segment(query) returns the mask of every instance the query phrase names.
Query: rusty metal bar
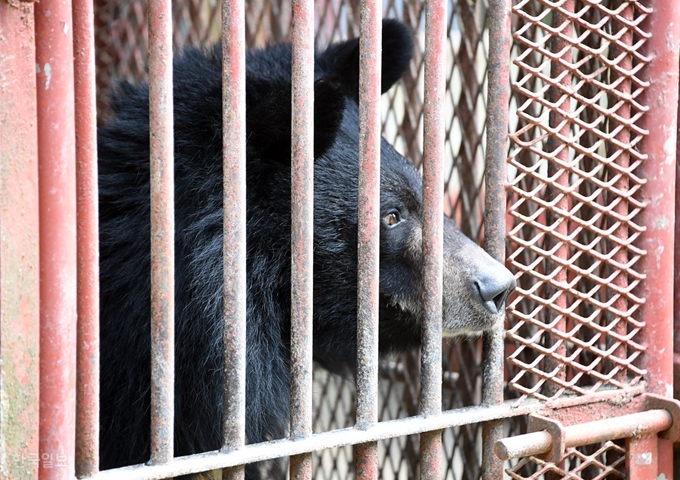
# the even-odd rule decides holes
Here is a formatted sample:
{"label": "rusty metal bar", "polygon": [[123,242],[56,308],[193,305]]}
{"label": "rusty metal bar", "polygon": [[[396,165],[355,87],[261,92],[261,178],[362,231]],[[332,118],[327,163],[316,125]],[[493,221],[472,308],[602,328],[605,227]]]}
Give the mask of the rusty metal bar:
{"label": "rusty metal bar", "polygon": [[[35,23],[37,82],[40,234],[40,457],[39,474],[42,479],[72,478],[75,474],[75,425],[77,294],[75,132],[72,20],[71,2],[67,0],[45,0],[35,5]],[[54,468],[53,462],[60,455],[60,468]]]}
{"label": "rusty metal bar", "polygon": [[[510,30],[511,6],[509,0],[490,0],[487,15],[489,33],[487,118],[486,122],[487,138],[486,153],[484,237],[485,250],[500,263],[505,263],[506,201],[505,185],[507,180],[506,164],[508,144],[509,71],[511,40]],[[503,324],[484,335],[484,349],[482,393],[482,402],[486,405],[494,405],[503,403],[504,357]],[[503,463],[493,454],[493,444],[503,436],[503,421],[487,422],[482,427],[483,444],[482,449],[482,475],[484,480],[494,480],[502,477]]]}
{"label": "rusty metal bar", "polygon": [[149,31],[149,104],[150,128],[151,223],[151,337],[152,343],[151,376],[151,462],[156,463],[169,462],[173,457],[174,384],[174,159],[172,59],[172,13],[170,0],[150,0],[148,13]]}
{"label": "rusty metal bar", "polygon": [[78,301],[77,354],[77,406],[76,429],[78,433],[76,447],[76,474],[80,476],[89,475],[98,472],[99,458],[99,255],[98,232],[98,194],[96,120],[95,56],[94,43],[94,19],[93,4],[91,0],[73,0],[73,13],[75,100],[77,212]]}
{"label": "rusty metal bar", "polygon": [[[160,479],[228,467],[248,463],[349,445],[363,444],[375,441],[432,431],[440,431],[441,429],[504,418],[509,418],[534,413],[543,407],[539,402],[526,402],[519,407],[513,402],[507,402],[501,405],[471,407],[442,412],[439,416],[418,416],[395,420],[379,422],[365,430],[349,428],[316,434],[299,440],[284,439],[245,446],[241,449],[227,453],[218,451],[183,457],[178,457],[166,464],[133,466],[108,470],[86,478],[90,480],[147,480]],[[610,398],[626,398],[619,391]]]}
{"label": "rusty metal bar", "polygon": [[647,479],[664,478],[657,475],[659,462],[658,451],[658,438],[656,432],[648,433],[647,434],[630,438],[626,442],[626,470],[627,478],[634,479]]}
{"label": "rusty metal bar", "polygon": [[[431,0],[426,2],[425,69],[423,159],[423,301],[424,313],[422,327],[421,371],[422,375],[420,406],[421,415],[425,416],[440,415],[442,402],[442,292],[443,272],[442,268],[443,244],[443,160],[445,156],[445,130],[443,105],[446,87],[446,61],[444,48],[446,40],[446,0]],[[421,479],[441,477],[442,456],[441,431],[421,433]]]}
{"label": "rusty metal bar", "polygon": [[11,5],[7,2],[0,2],[0,70],[2,77],[0,92],[0,166],[0,286],[0,397],[2,401],[0,420],[0,436],[2,440],[2,474],[9,478],[38,478],[40,388],[39,343],[40,316],[39,251],[38,151],[36,121],[36,68],[34,26],[34,6],[30,4]]}
{"label": "rusty metal bar", "polygon": [[[680,398],[680,248],[674,248],[675,256],[674,260],[675,264],[674,275],[674,328],[673,332],[674,346],[674,389],[673,398]],[[674,212],[676,220],[680,215],[680,191],[677,187],[680,183],[680,170],[677,166],[680,162],[680,132],[676,140],[676,167],[675,172],[676,176],[675,203],[675,208]],[[680,222],[676,221],[674,238],[676,246],[680,246]],[[680,123],[680,102],[679,100],[677,115]],[[680,71],[679,74],[679,83],[678,88],[680,91]]]}
{"label": "rusty metal bar", "polygon": [[[674,147],[678,130],[677,126],[679,71],[678,49],[671,46],[680,44],[680,3],[671,0],[655,3],[647,31],[655,33],[645,43],[645,54],[650,60],[643,75],[650,85],[645,91],[641,103],[653,107],[653,114],[648,113],[642,117],[641,126],[648,132],[641,149],[649,157],[642,165],[642,175],[648,180],[642,193],[647,205],[642,214],[641,224],[648,227],[641,239],[640,245],[648,254],[642,259],[641,270],[647,275],[642,287],[642,295],[645,299],[640,318],[647,323],[641,334],[641,344],[648,346],[648,353],[642,356],[642,366],[647,372],[646,379],[649,392],[668,397],[672,397],[673,365],[673,297],[672,293],[673,269],[675,178],[674,172],[676,168]],[[672,442],[660,439],[658,443],[659,463],[659,475],[663,474],[668,478],[672,478]]]}
{"label": "rusty metal bar", "polygon": [[[380,213],[380,163],[381,117],[380,103],[381,89],[382,0],[366,0],[361,3],[360,16],[360,65],[359,90],[360,134],[359,138],[358,235],[358,281],[357,394],[356,427],[360,429],[370,428],[378,422],[378,391],[379,283]],[[359,445],[355,450],[357,478],[361,480],[378,479],[377,443]]]}
{"label": "rusty metal bar", "polygon": [[[293,0],[292,34],[292,127],[291,254],[291,439],[307,439],[312,433],[312,420],[313,416],[312,397],[313,378],[312,374],[313,288],[313,224],[314,206],[313,201],[314,169],[314,6],[312,0]],[[312,476],[312,457],[310,453],[290,458],[290,478],[297,480],[310,480]]]}
{"label": "rusty metal bar", "polygon": [[[239,450],[245,443],[246,373],[246,204],[246,158],[245,39],[245,9],[243,0],[224,0],[222,14],[222,37],[223,61],[222,65],[223,121],[223,271],[224,332],[223,336],[224,350],[224,406],[222,418],[222,452],[227,453]],[[244,468],[242,464],[221,472],[224,479],[237,480],[244,478]]]}
{"label": "rusty metal bar", "polygon": [[[570,448],[624,438],[638,438],[646,434],[657,433],[669,429],[672,424],[672,415],[665,410],[658,409],[602,420],[564,427],[564,448]],[[539,431],[500,440],[495,444],[494,451],[501,460],[509,460],[515,458],[540,455],[550,451],[553,441],[552,436],[546,431]]]}

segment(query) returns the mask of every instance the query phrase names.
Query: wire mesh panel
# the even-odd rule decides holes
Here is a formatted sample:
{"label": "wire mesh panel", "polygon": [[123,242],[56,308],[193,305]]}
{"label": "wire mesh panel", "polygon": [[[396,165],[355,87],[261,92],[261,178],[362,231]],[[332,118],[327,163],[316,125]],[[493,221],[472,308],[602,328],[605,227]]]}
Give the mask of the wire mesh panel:
{"label": "wire mesh panel", "polygon": [[625,479],[625,449],[612,442],[607,442],[601,445],[568,449],[562,461],[556,464],[531,457],[523,459],[507,472],[508,477],[514,480],[555,479],[576,479],[585,478],[595,480],[604,480]]}
{"label": "wire mesh panel", "polygon": [[[510,396],[550,400],[566,395],[585,395],[602,389],[631,387],[641,381],[645,372],[638,365],[644,349],[639,340],[643,323],[638,312],[644,300],[635,293],[645,277],[639,265],[646,252],[636,246],[645,229],[639,218],[644,205],[640,194],[645,182],[638,171],[646,157],[639,147],[647,132],[638,125],[647,109],[638,99],[648,84],[639,75],[649,60],[640,52],[650,34],[640,26],[651,12],[642,2],[517,0],[513,8],[513,88],[508,200],[508,260],[518,277],[518,290],[510,304],[507,344]],[[595,478],[625,478],[624,448],[609,442],[576,449],[569,449],[562,462],[554,464],[532,457],[524,458],[506,472],[512,479]],[[521,421],[513,421],[509,432],[516,434],[525,428]]]}
{"label": "wire mesh panel", "polygon": [[638,147],[646,132],[636,124],[647,109],[637,101],[646,84],[638,75],[648,60],[639,50],[650,35],[639,26],[651,10],[638,2],[600,1],[559,2],[523,0],[514,5],[515,77],[513,84],[517,123],[511,135],[509,209],[511,220],[509,261],[519,274],[519,289],[510,306],[511,317],[508,338],[513,349],[509,359],[515,370],[509,384],[525,398],[553,399],[566,393],[582,395],[606,387],[624,388],[640,381],[644,372],[636,364],[644,348],[636,339],[643,326],[637,313],[643,300],[634,292],[644,278],[638,264],[645,252],[635,245],[644,229],[637,218],[644,206],[639,196],[645,182],[637,172],[645,157]]}

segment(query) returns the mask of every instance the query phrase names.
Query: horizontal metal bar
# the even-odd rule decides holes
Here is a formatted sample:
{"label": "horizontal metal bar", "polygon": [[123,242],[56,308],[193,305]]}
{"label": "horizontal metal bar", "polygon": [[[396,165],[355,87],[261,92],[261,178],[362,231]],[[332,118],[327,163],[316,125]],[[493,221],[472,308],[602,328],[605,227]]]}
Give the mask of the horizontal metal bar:
{"label": "horizontal metal bar", "polygon": [[495,406],[478,406],[444,412],[440,415],[428,417],[417,416],[403,419],[381,422],[365,430],[350,428],[317,434],[298,440],[285,439],[245,446],[241,449],[227,453],[216,451],[176,458],[165,464],[151,465],[139,465],[108,470],[86,478],[90,480],[148,480],[168,478],[249,463],[316,451],[348,445],[352,445],[415,434],[474,423],[531,414],[543,407],[541,403],[528,401],[517,407],[514,401]]}
{"label": "horizontal metal bar", "polygon": [[[636,437],[646,434],[659,432],[669,429],[672,424],[672,416],[668,411],[659,409],[643,412],[565,427],[564,429],[565,447],[569,448],[591,444],[609,440]],[[553,439],[547,431],[540,431],[500,440],[495,444],[494,449],[498,457],[503,460],[508,460],[521,457],[539,455],[549,452],[552,446]]]}

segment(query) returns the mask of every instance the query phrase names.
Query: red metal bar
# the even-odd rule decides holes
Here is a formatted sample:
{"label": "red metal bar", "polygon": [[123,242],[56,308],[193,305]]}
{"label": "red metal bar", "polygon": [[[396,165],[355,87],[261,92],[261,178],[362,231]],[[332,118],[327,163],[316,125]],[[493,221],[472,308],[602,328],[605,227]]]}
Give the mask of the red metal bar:
{"label": "red metal bar", "polygon": [[[505,187],[507,180],[506,164],[508,144],[509,72],[511,40],[510,30],[511,6],[509,0],[490,0],[487,15],[489,30],[489,51],[487,68],[488,88],[487,118],[486,123],[487,135],[485,181],[485,215],[484,219],[485,247],[488,253],[499,262],[505,263],[506,201]],[[484,336],[484,358],[482,392],[482,403],[488,405],[501,404],[503,400],[504,351],[503,324]],[[503,436],[503,421],[485,423],[482,428],[483,441],[482,460],[483,480],[494,480],[502,477],[503,462],[496,457],[493,451],[493,444]]]}
{"label": "red metal bar", "polygon": [[[292,223],[291,260],[291,438],[298,439],[309,437],[312,433],[312,357],[313,303],[313,229],[314,145],[314,6],[312,0],[294,0],[292,24],[292,164],[291,219]],[[310,454],[290,458],[290,477],[297,480],[312,479],[312,458]]]}
{"label": "red metal bar", "polygon": [[[623,45],[631,49],[633,42],[633,35],[631,29],[626,28],[618,43],[613,43],[614,57],[621,55],[618,65],[624,72],[629,72],[633,69],[632,54],[626,54],[624,49],[619,46]],[[624,295],[619,294],[619,298],[615,300],[612,306],[614,313],[616,324],[614,328],[615,333],[621,338],[625,338],[628,332],[628,324],[624,315],[629,309],[628,301]],[[619,197],[612,211],[624,218],[629,214],[629,203],[625,197]],[[613,279],[612,283],[618,290],[623,291],[628,287],[628,279],[625,271],[620,271],[618,275]],[[620,244],[624,244],[629,235],[628,226],[622,221],[612,234],[620,240]],[[620,265],[625,265],[628,261],[628,250],[620,246],[618,251],[614,254],[612,260]],[[624,79],[618,86],[619,95],[624,98],[629,97],[631,92],[631,79]],[[629,191],[629,180],[627,176],[620,174],[620,179],[615,182],[614,188],[619,191]],[[623,127],[617,136],[618,142],[622,145],[630,145],[630,129]],[[622,169],[627,169],[630,164],[629,152],[624,149],[618,159],[617,163]],[[614,351],[613,355],[625,361],[628,356],[626,344],[622,342]],[[630,102],[623,102],[616,114],[625,119],[630,119]],[[620,14],[621,17],[632,23],[633,19],[633,6],[629,3]],[[625,369],[619,367],[616,378],[623,383],[626,379],[627,373]],[[613,368],[617,368],[614,364]]]}
{"label": "red metal bar", "polygon": [[76,429],[78,433],[76,448],[76,472],[78,476],[90,475],[98,471],[99,457],[99,257],[98,230],[98,178],[97,174],[96,107],[94,30],[94,16],[92,0],[74,0],[73,11],[76,150],[78,287],[77,370],[77,406]]}
{"label": "red metal bar", "polygon": [[[359,102],[360,125],[358,207],[358,289],[357,386],[357,399],[356,428],[365,429],[375,425],[378,420],[378,356],[380,216],[380,165],[381,113],[380,106],[381,86],[382,2],[378,0],[368,0],[361,3],[360,18],[360,57]],[[362,445],[356,449],[357,478],[363,480],[378,479],[377,443]]]}
{"label": "red metal bar", "polygon": [[[667,0],[662,2],[656,2],[646,30],[653,33],[645,45],[645,53],[650,59],[644,74],[650,85],[646,90],[641,103],[649,106],[652,111],[643,116],[641,126],[649,132],[641,148],[649,156],[642,166],[642,174],[648,180],[643,192],[647,205],[642,215],[641,224],[647,226],[647,231],[643,234],[640,245],[647,253],[640,266],[647,276],[641,289],[645,300],[640,317],[647,323],[642,332],[641,344],[648,346],[647,352],[642,358],[642,367],[647,370],[646,380],[649,392],[669,397],[673,395],[673,297],[672,293],[674,246],[675,156],[674,148],[677,134],[679,53],[676,47],[680,42],[680,4],[673,0]],[[659,475],[663,474],[668,478],[672,478],[672,442],[659,439]]]}
{"label": "red metal bar", "polygon": [[[440,415],[442,398],[442,300],[443,276],[442,258],[443,252],[443,191],[444,183],[443,166],[445,139],[445,132],[443,104],[446,87],[446,61],[444,48],[446,40],[446,2],[442,0],[426,2],[425,88],[424,103],[423,177],[423,298],[424,314],[422,328],[422,350],[421,359],[422,382],[420,402],[421,414],[425,416]],[[441,477],[442,458],[441,431],[435,431],[421,434],[421,479]]]}
{"label": "red metal bar", "polygon": [[[675,255],[674,294],[674,330],[673,334],[674,344],[674,398],[680,398],[680,248],[674,248]],[[676,142],[676,186],[680,183],[680,170],[677,166],[680,162],[680,128],[679,126]],[[680,191],[676,188],[675,193],[675,218],[680,217]],[[675,245],[680,247],[680,222],[675,221]],[[678,103],[678,120],[680,123],[680,100]],[[680,82],[678,88],[680,91]]]}
{"label": "red metal bar", "polygon": [[569,224],[566,214],[570,209],[570,198],[563,193],[569,186],[569,174],[566,168],[569,162],[569,150],[571,145],[567,143],[570,136],[570,122],[567,117],[571,110],[571,96],[562,92],[570,92],[572,88],[572,77],[566,66],[573,63],[569,39],[573,36],[573,23],[565,12],[574,13],[574,0],[567,0],[552,12],[552,27],[561,30],[552,38],[550,49],[552,53],[564,52],[560,61],[552,60],[550,78],[559,81],[560,86],[552,85],[547,93],[551,108],[549,115],[550,130],[554,132],[550,137],[547,152],[549,161],[548,168],[548,177],[553,178],[557,175],[555,182],[562,188],[552,194],[558,199],[548,198],[553,205],[548,225],[553,224],[555,235],[551,237],[561,244],[554,253],[550,262],[556,271],[552,277],[560,292],[553,301],[556,308],[551,310],[551,314],[556,311],[557,318],[549,318],[552,344],[559,344],[551,347],[557,358],[547,357],[548,372],[555,372],[554,378],[560,379],[560,383],[547,382],[545,396],[554,397],[561,393],[566,375],[566,370],[560,360],[566,356],[566,346],[560,335],[567,330],[567,319],[563,313],[567,306],[567,269],[563,266],[569,257],[568,243],[559,239],[568,238]]}
{"label": "red metal bar", "polygon": [[150,167],[151,185],[151,326],[152,351],[151,370],[152,374],[151,395],[151,461],[156,464],[170,461],[173,457],[174,389],[174,164],[172,54],[172,13],[170,0],[150,0],[148,13],[149,29],[149,98],[151,163]]}
{"label": "red metal bar", "polygon": [[2,401],[0,420],[0,435],[2,439],[2,478],[38,478],[39,435],[39,330],[40,326],[39,305],[40,292],[39,275],[39,256],[38,151],[36,122],[36,69],[33,4],[11,5],[7,2],[0,2],[0,69],[2,80],[0,91],[0,248],[0,395]]}
{"label": "red metal bar", "polygon": [[635,437],[626,440],[626,470],[627,478],[634,479],[646,479],[663,478],[658,475],[658,438],[655,432],[647,435],[642,435],[641,438]]}
{"label": "red metal bar", "polygon": [[[223,108],[223,212],[224,344],[225,357],[224,370],[224,403],[222,433],[222,452],[236,451],[245,444],[246,360],[246,157],[245,40],[245,12],[243,0],[227,0],[223,3],[222,24],[223,69],[222,74]],[[223,471],[223,479],[238,480],[244,478],[244,467],[239,465]]]}
{"label": "red metal bar", "polygon": [[[45,0],[35,5],[35,20],[38,124],[39,181],[40,191],[40,391],[40,479],[74,478],[75,435],[77,284],[76,225],[76,198],[73,55],[71,2],[66,0]],[[60,468],[54,468],[57,456],[61,459]]]}

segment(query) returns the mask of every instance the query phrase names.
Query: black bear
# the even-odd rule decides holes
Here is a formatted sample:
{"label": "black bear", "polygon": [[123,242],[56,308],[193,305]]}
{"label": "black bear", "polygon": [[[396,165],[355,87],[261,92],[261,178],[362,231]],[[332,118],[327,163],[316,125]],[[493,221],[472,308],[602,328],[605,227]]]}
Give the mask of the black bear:
{"label": "black bear", "polygon": [[[222,137],[221,47],[207,52],[187,48],[174,60],[175,197],[176,247],[176,332],[175,455],[183,455],[220,448],[223,356],[222,333]],[[113,117],[98,132],[100,207],[101,296],[101,469],[146,462],[150,449],[150,218],[148,85],[121,85],[112,101]],[[289,420],[289,368],[291,225],[290,131],[291,127],[291,45],[280,44],[247,53],[247,406],[246,433],[249,443],[284,437]],[[352,371],[356,362],[358,114],[358,39],[333,44],[315,56],[314,359],[327,369]],[[418,346],[422,297],[421,272],[422,180],[415,167],[383,139],[381,146],[380,351],[384,353]],[[444,334],[449,336],[483,330],[499,324],[505,299],[514,286],[512,274],[464,236],[451,220],[444,218]],[[414,44],[407,26],[387,19],[383,24],[382,92],[387,91],[408,68]]]}

